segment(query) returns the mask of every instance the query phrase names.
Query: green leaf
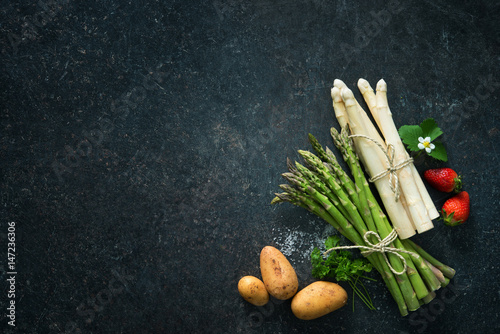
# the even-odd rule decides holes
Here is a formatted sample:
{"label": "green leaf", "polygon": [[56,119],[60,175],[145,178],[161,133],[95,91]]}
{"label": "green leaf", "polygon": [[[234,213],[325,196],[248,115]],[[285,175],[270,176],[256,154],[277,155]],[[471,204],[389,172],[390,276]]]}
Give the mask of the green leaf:
{"label": "green leaf", "polygon": [[419,142],[418,140],[419,136],[424,138],[429,137],[431,141],[436,147],[428,155],[438,160],[443,161],[447,161],[447,155],[446,150],[443,145],[438,141],[434,140],[443,134],[443,132],[438,126],[434,119],[428,118],[419,125],[405,125],[399,128],[398,132],[404,144],[406,144],[409,150],[413,152],[422,152],[418,147]]}
{"label": "green leaf", "polygon": [[330,272],[330,268],[327,266],[323,264],[324,260],[320,251],[318,248],[314,248],[311,254],[312,274],[312,276],[318,279],[322,279],[328,276]]}
{"label": "green leaf", "polygon": [[403,143],[407,145],[409,150],[412,151],[417,152],[421,150],[418,147],[418,142],[419,144],[418,138],[423,136],[423,131],[421,127],[417,125],[405,125],[401,127],[400,127],[398,131],[399,134],[403,142]]}
{"label": "green leaf", "polygon": [[323,260],[320,250],[316,247],[315,247],[312,252],[311,255],[311,262],[312,262],[314,266],[314,264],[321,263]]}
{"label": "green leaf", "polygon": [[439,141],[436,141],[432,143],[436,146],[435,147],[428,155],[438,160],[446,162],[448,159],[446,150],[443,144]]}
{"label": "green leaf", "polygon": [[420,126],[423,132],[422,137],[430,137],[431,141],[433,141],[442,134],[443,134],[442,130],[440,129],[434,119],[430,118],[428,118],[421,123]]}
{"label": "green leaf", "polygon": [[372,265],[369,263],[365,261],[367,260],[360,258],[357,259],[352,262],[352,264],[351,273],[354,275],[361,275],[365,272],[370,272],[372,269]]}
{"label": "green leaf", "polygon": [[328,237],[325,242],[325,246],[327,250],[329,249],[337,246],[340,240],[340,237],[337,235],[333,235],[329,237]]}

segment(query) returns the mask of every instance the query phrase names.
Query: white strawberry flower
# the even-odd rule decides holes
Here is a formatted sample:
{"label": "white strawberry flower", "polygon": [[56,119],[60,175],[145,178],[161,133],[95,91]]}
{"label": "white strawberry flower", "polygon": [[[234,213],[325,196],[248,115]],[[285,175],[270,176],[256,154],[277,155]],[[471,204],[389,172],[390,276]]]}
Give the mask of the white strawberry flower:
{"label": "white strawberry flower", "polygon": [[430,137],[422,138],[424,137],[420,137],[418,138],[419,142],[418,147],[420,150],[424,150],[424,148],[427,153],[431,153],[431,152],[435,147],[435,145],[431,143],[431,139]]}

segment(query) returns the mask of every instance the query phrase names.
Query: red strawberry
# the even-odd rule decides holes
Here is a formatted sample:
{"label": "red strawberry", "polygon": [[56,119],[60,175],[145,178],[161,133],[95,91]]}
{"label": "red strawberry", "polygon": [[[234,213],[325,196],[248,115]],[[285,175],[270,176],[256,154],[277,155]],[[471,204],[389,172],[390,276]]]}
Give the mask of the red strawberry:
{"label": "red strawberry", "polygon": [[440,191],[445,192],[454,192],[458,193],[462,186],[461,178],[455,171],[450,168],[438,168],[436,169],[430,169],[424,172],[424,177],[430,185]]}
{"label": "red strawberry", "polygon": [[444,204],[442,208],[442,218],[445,224],[449,226],[456,226],[464,223],[468,219],[470,212],[470,203],[469,194],[465,191],[463,191],[458,194],[447,200]]}

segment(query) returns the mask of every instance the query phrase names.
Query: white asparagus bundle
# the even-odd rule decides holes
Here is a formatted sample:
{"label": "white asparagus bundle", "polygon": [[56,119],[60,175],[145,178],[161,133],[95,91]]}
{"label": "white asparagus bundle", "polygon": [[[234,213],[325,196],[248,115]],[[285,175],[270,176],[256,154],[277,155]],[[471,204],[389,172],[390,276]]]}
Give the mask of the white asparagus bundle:
{"label": "white asparagus bundle", "polygon": [[[377,98],[369,82],[362,78],[358,80],[358,87],[371,113],[383,135],[387,141],[387,136],[386,131],[390,131],[384,126],[383,127],[377,112]],[[414,164],[410,164],[411,172],[419,193],[427,211],[428,218],[431,220],[438,218],[440,215],[435,206],[425,186],[423,181]],[[405,155],[405,159],[409,158],[409,153],[405,150],[393,121],[391,122],[393,126],[392,131],[397,137],[397,139],[400,143],[400,149]],[[379,83],[383,82],[386,88],[385,80],[380,80]],[[386,94],[384,103],[387,103]],[[391,112],[387,104],[388,111]]]}
{"label": "white asparagus bundle", "polygon": [[[389,174],[374,181],[388,215],[401,239],[406,239],[415,234],[415,230],[421,233],[433,228],[432,220],[440,216],[414,164],[408,161],[409,156],[400,138],[387,102],[387,85],[383,79],[378,82],[376,95],[366,80],[362,79],[358,80],[358,87],[384,139],[380,135],[378,131],[366,113],[356,100],[351,90],[340,80],[336,79],[331,92],[335,114],[339,124],[343,128],[348,125],[359,156],[371,178],[389,169],[385,150],[389,147],[393,148],[392,154],[394,159],[393,166],[401,164],[396,173],[398,181],[395,186],[391,184]],[[383,149],[377,146],[373,141],[377,142]]]}
{"label": "white asparagus bundle", "polygon": [[[340,80],[335,80],[334,86],[331,91],[335,113],[340,125],[343,127],[348,124],[352,135],[361,135],[368,136],[384,146],[384,142],[368,116],[364,111],[356,100],[351,90]],[[374,182],[376,188],[396,231],[401,239],[409,238],[415,234],[415,228],[403,205],[403,201],[396,201],[394,192],[389,181],[390,176],[387,175]],[[371,177],[387,170],[389,166],[384,152],[373,142],[364,138],[353,137],[353,139],[360,159]]]}

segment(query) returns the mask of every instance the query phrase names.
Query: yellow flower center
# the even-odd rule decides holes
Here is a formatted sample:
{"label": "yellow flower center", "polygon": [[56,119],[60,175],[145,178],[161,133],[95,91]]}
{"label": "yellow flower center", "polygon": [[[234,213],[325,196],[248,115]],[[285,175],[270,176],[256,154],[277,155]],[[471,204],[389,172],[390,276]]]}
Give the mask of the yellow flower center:
{"label": "yellow flower center", "polygon": [[422,144],[425,146],[423,147],[430,148],[430,142],[428,141],[424,141]]}

